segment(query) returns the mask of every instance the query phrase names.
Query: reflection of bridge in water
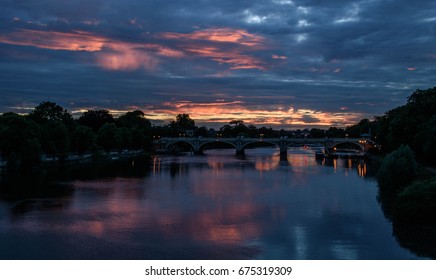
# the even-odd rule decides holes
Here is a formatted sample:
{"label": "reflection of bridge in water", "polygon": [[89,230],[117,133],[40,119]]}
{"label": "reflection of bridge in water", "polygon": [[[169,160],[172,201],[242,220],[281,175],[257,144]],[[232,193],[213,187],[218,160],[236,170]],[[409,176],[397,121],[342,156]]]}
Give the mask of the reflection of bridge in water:
{"label": "reflection of bridge in water", "polygon": [[181,138],[163,138],[156,142],[161,150],[168,152],[173,151],[175,147],[180,144],[189,145],[191,150],[195,154],[203,154],[205,149],[211,149],[224,146],[236,149],[236,154],[240,155],[244,155],[246,149],[259,146],[266,145],[277,146],[280,150],[280,155],[281,159],[286,159],[288,147],[314,146],[321,147],[324,155],[329,156],[354,155],[364,156],[371,145],[372,147],[372,141],[360,138],[306,138],[302,139],[290,138],[245,138],[241,137],[233,138],[225,138],[221,137],[215,138]]}

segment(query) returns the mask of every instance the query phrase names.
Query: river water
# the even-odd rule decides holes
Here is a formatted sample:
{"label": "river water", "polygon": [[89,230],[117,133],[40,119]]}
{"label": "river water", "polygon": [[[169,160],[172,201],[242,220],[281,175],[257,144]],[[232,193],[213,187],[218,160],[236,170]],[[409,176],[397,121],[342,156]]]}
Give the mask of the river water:
{"label": "river water", "polygon": [[0,198],[0,259],[303,259],[415,259],[419,257],[399,245],[392,233],[392,224],[385,218],[377,198],[378,188],[375,179],[370,176],[371,165],[363,160],[338,159],[334,160],[316,160],[312,150],[296,149],[289,150],[287,161],[280,161],[279,151],[271,148],[246,150],[246,157],[235,157],[235,150],[208,150],[204,156],[161,156],[153,158],[149,163],[128,162],[122,168],[114,167],[107,169],[86,168],[74,173],[67,170],[63,180],[44,186],[29,182],[25,190],[17,191],[3,186]]}

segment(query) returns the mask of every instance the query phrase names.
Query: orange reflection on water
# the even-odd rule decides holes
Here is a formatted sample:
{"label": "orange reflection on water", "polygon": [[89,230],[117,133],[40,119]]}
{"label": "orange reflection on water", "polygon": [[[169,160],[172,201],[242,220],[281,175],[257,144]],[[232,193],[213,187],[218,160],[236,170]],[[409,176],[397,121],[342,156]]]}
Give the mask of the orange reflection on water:
{"label": "orange reflection on water", "polygon": [[[196,222],[190,225],[192,227],[191,231],[198,233],[193,235],[194,239],[212,241],[216,243],[221,243],[225,244],[232,243],[237,243],[245,239],[249,239],[259,235],[261,231],[259,227],[252,223],[252,217],[259,214],[261,210],[261,208],[251,203],[244,203],[225,205],[219,205],[215,211],[209,211],[201,213],[198,213],[194,219]],[[199,229],[206,229],[206,231],[199,231]]]}
{"label": "orange reflection on water", "polygon": [[227,226],[218,227],[214,227],[210,229],[209,234],[209,238],[207,239],[217,242],[237,242],[241,240],[242,236],[240,230],[237,225],[225,225]]}
{"label": "orange reflection on water", "polygon": [[157,156],[154,156],[153,159],[153,166],[152,170],[153,174],[159,174],[161,171],[161,158]]}
{"label": "orange reflection on water", "polygon": [[314,152],[310,150],[306,151],[302,151],[301,153],[296,153],[288,154],[288,155],[287,159],[291,166],[296,167],[304,167],[315,166],[317,165],[316,160],[314,156]]}
{"label": "orange reflection on water", "polygon": [[220,174],[224,167],[224,163],[222,162],[218,162],[209,158],[208,161],[208,165],[212,170],[214,174],[215,175],[216,175]]}
{"label": "orange reflection on water", "polygon": [[280,162],[280,157],[278,156],[272,156],[268,157],[263,157],[256,160],[255,165],[256,170],[263,171],[268,171],[276,169],[279,166]]}
{"label": "orange reflection on water", "polygon": [[365,177],[367,174],[367,166],[365,162],[359,162],[358,166],[357,167],[358,175],[361,177]]}
{"label": "orange reflection on water", "polygon": [[105,225],[105,223],[101,221],[82,221],[74,224],[71,226],[73,232],[82,233],[80,234],[86,233],[93,236],[98,237],[99,237],[103,236],[106,230],[107,225]]}

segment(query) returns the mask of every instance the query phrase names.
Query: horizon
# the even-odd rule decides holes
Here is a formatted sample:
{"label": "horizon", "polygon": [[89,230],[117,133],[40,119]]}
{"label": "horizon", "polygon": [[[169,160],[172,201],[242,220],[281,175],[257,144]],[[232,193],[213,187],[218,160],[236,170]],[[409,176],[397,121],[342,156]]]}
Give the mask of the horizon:
{"label": "horizon", "polygon": [[[224,126],[229,124],[233,121],[242,121],[244,125],[253,125],[257,128],[263,128],[261,127],[272,128],[273,130],[277,130],[294,131],[301,130],[301,131],[313,129],[318,129],[329,130],[327,129],[333,126],[292,126],[284,127],[277,125],[268,125],[252,123],[241,119],[230,119],[226,122],[212,123],[213,122],[200,123],[196,120],[191,118],[195,123],[195,127],[201,127],[203,126],[209,129],[213,129],[218,130]],[[160,119],[158,123],[154,123],[153,120],[148,118],[144,116],[145,119],[149,120],[152,126],[164,126],[170,124],[170,122],[176,120],[176,115],[164,121]],[[115,112],[102,108],[95,108],[91,110],[106,110],[116,119],[128,112],[134,111],[115,111]],[[77,121],[82,115],[85,111],[77,112],[73,113],[69,110],[60,104],[54,103],[60,106]],[[22,116],[27,116],[34,110],[29,108],[29,112],[23,113],[19,113],[11,111],[7,112],[0,112],[0,116],[6,113],[16,113]],[[349,124],[348,126],[340,127],[335,126],[335,128],[344,129],[350,126]],[[368,118],[371,122],[375,120],[372,118]],[[357,125],[358,122],[350,125]],[[46,102],[52,102],[50,101],[43,101]]]}
{"label": "horizon", "polygon": [[199,125],[218,128],[235,119],[240,119],[249,124],[287,129],[345,127],[356,124],[362,119],[371,119],[405,103],[408,96],[417,89],[433,88],[432,80],[436,76],[435,27],[436,2],[424,0],[415,6],[405,1],[320,1],[304,0],[236,1],[152,1],[128,0],[123,2],[94,0],[69,2],[50,0],[26,1],[2,3],[0,43],[0,112],[27,113],[45,99],[54,102],[76,115],[87,110],[107,109],[115,115],[140,109],[154,125],[163,125],[174,119],[177,114],[188,114]]}

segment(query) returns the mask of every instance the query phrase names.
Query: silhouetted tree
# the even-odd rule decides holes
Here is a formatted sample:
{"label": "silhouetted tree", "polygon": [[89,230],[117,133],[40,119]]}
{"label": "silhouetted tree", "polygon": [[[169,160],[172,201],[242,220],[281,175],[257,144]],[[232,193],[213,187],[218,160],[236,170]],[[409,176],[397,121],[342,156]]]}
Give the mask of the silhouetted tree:
{"label": "silhouetted tree", "polygon": [[135,149],[143,149],[149,151],[151,151],[152,147],[152,138],[147,130],[142,129],[138,127],[135,127],[130,130],[131,136],[131,144],[130,148]]}
{"label": "silhouetted tree", "polygon": [[74,137],[73,137],[77,153],[80,155],[82,155],[87,151],[93,148],[93,147],[96,143],[96,136],[93,131],[90,127],[80,125],[75,128],[74,135]]}
{"label": "silhouetted tree", "polygon": [[204,126],[202,126],[198,128],[195,132],[195,136],[197,137],[201,136],[202,137],[208,137],[208,128]]}
{"label": "silhouetted tree", "polygon": [[376,122],[370,120],[365,118],[365,119],[360,120],[358,124],[350,126],[346,128],[345,132],[349,137],[354,138],[358,138],[362,136],[360,135],[367,134],[371,134],[371,137],[374,132],[376,132],[377,126]]}
{"label": "silhouetted tree", "polygon": [[393,215],[394,222],[423,225],[436,225],[436,207],[435,203],[436,199],[436,176],[434,178],[413,183],[412,185],[404,189],[399,195],[394,208]]}
{"label": "silhouetted tree", "polygon": [[195,121],[190,118],[189,114],[179,114],[176,116],[176,120],[171,121],[169,125],[168,124],[167,129],[169,129],[171,136],[175,137],[186,134],[187,130],[193,130],[196,128],[195,125]]}
{"label": "silhouetted tree", "polygon": [[120,148],[128,149],[132,148],[132,136],[131,131],[129,128],[125,127],[119,127],[121,128],[117,128],[116,132],[118,139],[119,142],[118,145]]}
{"label": "silhouetted tree", "polygon": [[37,123],[41,123],[49,121],[58,121],[62,122],[66,124],[73,121],[72,117],[63,107],[53,102],[47,101],[41,103],[37,106],[29,114],[29,118]]}
{"label": "silhouetted tree", "polygon": [[112,123],[116,122],[115,121],[113,117],[109,112],[108,110],[88,110],[87,112],[83,113],[83,115],[78,119],[78,123],[81,125],[85,125],[93,129],[94,132],[98,132],[98,130],[105,124]]}
{"label": "silhouetted tree", "polygon": [[376,118],[377,128],[377,141],[381,144],[384,151],[388,152],[394,150],[403,144],[409,145],[416,153],[418,159],[427,163],[434,164],[432,153],[428,153],[428,148],[432,146],[436,137],[436,131],[434,128],[434,118],[436,118],[436,87],[426,90],[416,90],[408,99],[407,104],[390,110],[380,117]]}
{"label": "silhouetted tree", "polygon": [[335,127],[331,127],[327,130],[326,135],[327,137],[332,138],[341,138],[345,137],[346,134],[344,129]]}
{"label": "silhouetted tree", "polygon": [[267,128],[266,127],[262,127],[258,129],[258,133],[263,135],[264,137],[269,138],[276,137],[276,133],[271,127]]}
{"label": "silhouetted tree", "polygon": [[131,128],[136,127],[144,129],[150,129],[151,125],[150,121],[145,118],[145,114],[141,111],[137,110],[132,112],[128,112],[117,119],[117,125],[120,127],[124,127]]}
{"label": "silhouetted tree", "polygon": [[177,126],[182,129],[193,129],[195,125],[195,121],[190,118],[189,114],[178,114],[176,117],[176,121],[173,123]]}
{"label": "silhouetted tree", "polygon": [[68,152],[70,145],[70,140],[67,127],[60,121],[51,121],[41,126],[42,136],[42,145],[44,152],[50,155],[55,156],[64,156]]}
{"label": "silhouetted tree", "polygon": [[121,140],[119,135],[117,126],[113,123],[105,123],[99,130],[97,136],[97,144],[101,147],[107,152],[111,150],[112,149],[119,149]]}
{"label": "silhouetted tree", "polygon": [[310,131],[310,137],[313,138],[324,138],[326,134],[325,130],[317,128],[312,128]]}
{"label": "silhouetted tree", "polygon": [[378,172],[377,177],[381,191],[387,192],[396,193],[400,191],[406,186],[412,182],[416,178],[417,172],[417,163],[413,151],[407,146],[403,145],[393,152],[388,155],[384,160]]}
{"label": "silhouetted tree", "polygon": [[41,159],[40,130],[36,123],[24,117],[14,113],[6,113],[0,116],[0,148],[7,161],[10,166],[34,166],[39,164]]}

